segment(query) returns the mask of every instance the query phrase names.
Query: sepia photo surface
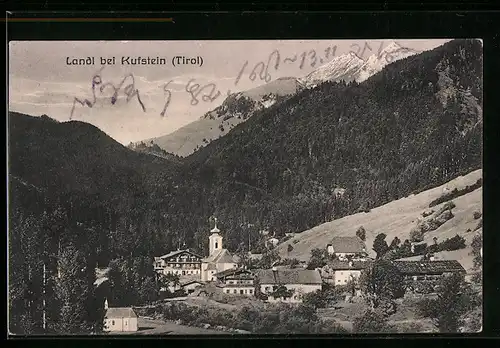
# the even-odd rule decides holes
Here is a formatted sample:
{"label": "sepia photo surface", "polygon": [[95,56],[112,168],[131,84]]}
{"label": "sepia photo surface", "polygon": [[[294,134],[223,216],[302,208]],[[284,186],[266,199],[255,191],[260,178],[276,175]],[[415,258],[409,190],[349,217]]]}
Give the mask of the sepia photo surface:
{"label": "sepia photo surface", "polygon": [[419,333],[477,332],[482,330],[482,212],[483,48],[481,39],[366,40],[127,41],[13,41],[9,43],[8,81],[8,330],[13,335],[176,335]]}

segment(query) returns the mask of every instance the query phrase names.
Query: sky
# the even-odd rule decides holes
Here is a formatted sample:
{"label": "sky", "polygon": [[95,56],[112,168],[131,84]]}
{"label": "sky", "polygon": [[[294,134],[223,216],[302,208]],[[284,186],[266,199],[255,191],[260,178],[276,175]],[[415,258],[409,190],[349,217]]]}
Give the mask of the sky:
{"label": "sky", "polygon": [[[258,74],[260,66],[268,65],[269,79],[273,80],[282,77],[303,77],[336,56],[354,51],[364,60],[394,41],[401,46],[421,51],[429,50],[442,45],[451,39],[407,40],[291,40],[185,41],[10,41],[9,46],[9,110],[36,116],[45,114],[61,122],[75,120],[91,123],[124,145],[134,142],[167,134],[201,117],[221,104],[228,94],[253,88],[266,83]],[[122,57],[138,58],[165,58],[166,65],[129,65],[120,63]],[[200,57],[195,64],[178,64],[175,58],[179,56],[193,58]],[[70,65],[74,59],[82,59],[94,57],[94,65]],[[102,66],[99,62],[101,58],[115,58],[115,64]],[[279,64],[276,70],[274,63],[279,53]],[[257,65],[257,74],[250,74]],[[313,63],[313,50],[316,57],[316,64]]]}

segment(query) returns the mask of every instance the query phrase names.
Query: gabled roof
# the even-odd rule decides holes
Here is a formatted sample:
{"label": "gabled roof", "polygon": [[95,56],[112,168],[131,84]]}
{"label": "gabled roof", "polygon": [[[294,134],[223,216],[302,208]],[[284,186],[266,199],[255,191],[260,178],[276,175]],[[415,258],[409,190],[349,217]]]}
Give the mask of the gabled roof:
{"label": "gabled roof", "polygon": [[367,268],[371,266],[373,263],[372,261],[352,261],[351,265],[348,261],[346,261],[334,260],[330,262],[329,262],[327,266],[331,269],[335,271],[336,270],[362,270]]}
{"label": "gabled roof", "polygon": [[179,250],[173,251],[169,253],[159,257],[161,259],[169,258],[177,255],[183,253],[188,253],[192,255],[201,259],[203,257],[195,253],[188,249],[182,249],[184,250]]}
{"label": "gabled roof", "polygon": [[227,249],[222,249],[217,253],[215,253],[215,254],[204,259],[203,262],[212,263],[235,263],[233,256]]}
{"label": "gabled roof", "polygon": [[329,244],[333,246],[334,253],[361,253],[365,251],[366,247],[363,241],[359,237],[355,236],[340,236],[338,237],[334,237]]}
{"label": "gabled roof", "polygon": [[260,270],[257,275],[260,284],[322,284],[322,280],[319,271],[315,270],[295,269],[278,269],[275,271],[268,269]]}
{"label": "gabled roof", "polygon": [[118,307],[114,308],[108,308],[106,312],[105,318],[137,318],[137,316],[133,309],[129,307]]}
{"label": "gabled roof", "polygon": [[456,260],[438,260],[436,261],[393,261],[393,263],[398,269],[401,273],[406,274],[439,274],[443,273],[452,272],[466,273],[466,272],[462,265]]}
{"label": "gabled roof", "polygon": [[182,287],[183,287],[194,283],[203,284],[201,281],[197,280],[190,280],[185,282],[184,282],[179,285]]}
{"label": "gabled roof", "polygon": [[200,280],[200,276],[198,275],[179,275],[179,285],[183,285],[189,283],[193,281],[197,281]]}
{"label": "gabled roof", "polygon": [[238,268],[236,269],[228,269],[224,271],[219,272],[214,275],[215,276],[218,278],[226,277],[230,276],[234,276],[244,274],[253,274],[252,272],[247,269],[242,268]]}

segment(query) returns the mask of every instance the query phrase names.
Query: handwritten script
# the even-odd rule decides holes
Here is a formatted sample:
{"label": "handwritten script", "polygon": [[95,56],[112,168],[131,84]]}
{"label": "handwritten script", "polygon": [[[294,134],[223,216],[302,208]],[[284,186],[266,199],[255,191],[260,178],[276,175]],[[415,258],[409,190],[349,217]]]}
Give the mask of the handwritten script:
{"label": "handwritten script", "polygon": [[[291,56],[283,57],[279,50],[275,49],[266,58],[249,67],[249,60],[245,61],[234,80],[234,86],[237,87],[244,75],[252,82],[259,80],[267,83],[273,80],[272,72],[276,73],[283,64],[290,64],[297,63],[300,70],[307,66],[314,68],[332,60],[336,56],[337,50],[337,45],[325,47],[322,51],[311,50],[299,52]],[[98,92],[101,97],[109,98],[110,104],[114,106],[120,96],[124,96],[127,103],[134,98],[135,98],[140,105],[143,111],[146,112],[146,107],[141,99],[139,90],[135,86],[135,79],[132,73],[127,75],[116,85],[111,82],[103,82],[101,75],[104,66],[92,77],[91,86],[92,98],[82,100],[76,97],[74,99],[70,117],[71,120],[77,104],[91,108],[96,104]],[[214,82],[202,85],[193,78],[189,80],[185,86],[184,91],[191,96],[190,104],[194,106],[199,104],[200,100],[204,102],[212,102],[218,99],[223,94]],[[373,52],[372,48],[366,41],[363,46],[355,43],[351,45],[351,52],[362,59],[368,53]],[[164,104],[160,116],[165,117],[169,105],[172,99],[172,92],[168,87],[174,80],[170,80],[169,82],[163,85],[164,99]],[[394,56],[389,52],[383,52],[383,43],[381,41],[376,54],[379,59],[384,58],[388,64],[394,60]],[[106,97],[105,94],[109,89],[113,92],[111,96]],[[231,95],[231,90],[228,89],[225,94],[227,96]],[[124,87],[126,81],[131,82]]]}

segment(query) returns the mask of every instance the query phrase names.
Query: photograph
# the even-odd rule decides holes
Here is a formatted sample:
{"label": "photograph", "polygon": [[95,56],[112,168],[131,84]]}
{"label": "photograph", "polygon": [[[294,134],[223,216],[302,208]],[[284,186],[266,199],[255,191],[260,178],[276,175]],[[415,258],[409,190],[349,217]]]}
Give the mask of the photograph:
{"label": "photograph", "polygon": [[8,218],[7,255],[7,325],[10,336],[45,336],[244,335],[317,335],[478,333],[483,331],[482,229],[483,85],[483,42],[481,38],[353,39],[220,40],[10,41],[8,45],[7,190]]}

